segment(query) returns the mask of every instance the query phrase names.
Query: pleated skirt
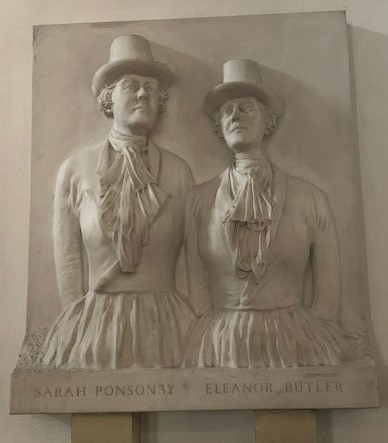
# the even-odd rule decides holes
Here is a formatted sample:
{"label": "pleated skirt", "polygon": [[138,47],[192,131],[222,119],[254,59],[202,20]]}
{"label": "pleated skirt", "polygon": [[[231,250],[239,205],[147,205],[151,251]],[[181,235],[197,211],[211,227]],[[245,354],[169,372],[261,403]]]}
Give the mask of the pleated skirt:
{"label": "pleated skirt", "polygon": [[329,365],[337,364],[344,360],[346,354],[347,340],[339,325],[335,322],[323,320],[309,308],[304,306],[300,306],[267,311],[210,310],[201,317],[193,330],[186,349],[183,366],[188,367],[272,368]]}
{"label": "pleated skirt", "polygon": [[196,318],[183,295],[177,292],[159,293],[140,293],[102,294],[89,291],[84,297],[70,305],[61,313],[49,330],[42,348],[39,363],[45,367],[74,370],[91,369],[117,369],[141,367],[146,368],[173,368],[181,366],[185,343]]}

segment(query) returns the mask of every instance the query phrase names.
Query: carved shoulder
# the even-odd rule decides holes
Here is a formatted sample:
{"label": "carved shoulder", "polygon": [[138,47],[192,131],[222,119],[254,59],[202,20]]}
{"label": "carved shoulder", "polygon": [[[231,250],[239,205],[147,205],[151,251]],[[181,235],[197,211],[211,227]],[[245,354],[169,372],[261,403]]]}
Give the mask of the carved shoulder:
{"label": "carved shoulder", "polygon": [[95,145],[86,147],[80,150],[80,152],[70,157],[63,162],[61,166],[60,171],[69,175],[77,175],[87,171],[92,170],[96,171],[101,153],[102,147],[101,143],[100,145]]}
{"label": "carved shoulder", "polygon": [[168,176],[169,182],[174,182],[176,187],[178,187],[179,191],[185,194],[191,190],[194,184],[193,174],[190,167],[186,161],[177,155],[171,152],[161,148],[159,148],[161,154],[162,172],[164,176]]}
{"label": "carved shoulder", "polygon": [[195,186],[191,192],[188,204],[192,207],[192,211],[194,214],[208,209],[214,205],[214,200],[218,189],[220,185],[221,181],[220,177],[215,177],[215,178]]}
{"label": "carved shoulder", "polygon": [[293,199],[293,205],[297,205],[305,214],[306,223],[313,232],[317,229],[325,230],[332,224],[333,219],[328,198],[325,193],[325,192],[313,184],[307,181],[293,177],[287,176],[287,189],[288,199]]}

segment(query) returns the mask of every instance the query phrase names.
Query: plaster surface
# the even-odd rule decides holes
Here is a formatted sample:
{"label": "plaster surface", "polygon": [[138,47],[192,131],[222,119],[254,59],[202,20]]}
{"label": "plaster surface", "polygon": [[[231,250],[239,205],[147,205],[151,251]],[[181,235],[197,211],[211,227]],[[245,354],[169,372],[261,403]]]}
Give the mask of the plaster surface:
{"label": "plaster surface", "polygon": [[378,406],[377,388],[374,367],[367,361],[359,364],[328,366],[319,368],[265,369],[170,369],[151,370],[153,369],[87,372],[75,372],[57,371],[50,374],[14,374],[12,382],[12,395],[10,412],[14,414],[37,413],[126,412],[190,410],[263,409],[295,409],[366,408]]}
{"label": "plaster surface", "polygon": [[[160,2],[151,9],[148,4],[132,4],[129,12],[127,2],[118,1],[111,2],[111,8],[107,10],[104,2],[98,9],[98,3],[85,1],[72,8],[62,2],[3,3],[1,53],[8,61],[1,71],[1,93],[9,105],[1,108],[3,126],[1,151],[2,165],[1,184],[5,192],[1,194],[3,213],[1,232],[2,256],[2,298],[1,323],[2,327],[1,344],[3,363],[1,370],[1,383],[3,398],[1,405],[2,441],[32,442],[68,442],[70,433],[69,420],[64,416],[9,417],[6,396],[8,390],[9,376],[17,357],[19,345],[24,338],[28,241],[29,166],[31,81],[31,25],[39,23],[83,22],[109,20],[160,18],[187,16],[293,12],[346,9],[349,23],[349,34],[352,45],[352,64],[355,73],[352,81],[357,102],[357,116],[364,196],[369,278],[371,299],[370,308],[366,309],[373,337],[373,346],[377,356],[382,402],[381,411],[335,411],[318,415],[319,434],[322,442],[385,443],[387,434],[386,411],[386,365],[388,356],[385,337],[387,333],[385,288],[386,284],[387,241],[381,235],[387,223],[385,199],[386,179],[386,116],[385,97],[387,41],[386,3],[382,1],[363,2],[359,1],[295,1],[263,2],[259,5],[255,2],[188,2],[182,3]],[[220,439],[225,442],[253,441],[250,412],[192,412],[147,414],[144,437],[147,442],[196,441],[210,442]]]}
{"label": "plaster surface", "polygon": [[[274,174],[274,211],[283,223],[273,257],[268,257],[274,287],[267,290],[277,293],[277,297],[254,295],[256,289],[251,289],[253,312],[267,312],[255,316],[253,322],[274,323],[276,331],[283,327],[281,322],[294,322],[296,345],[287,345],[284,333],[271,345],[269,334],[260,339],[267,348],[269,363],[254,364],[250,367],[317,366],[319,374],[327,368],[318,365],[335,365],[369,355],[364,312],[366,286],[358,162],[352,118],[346,21],[343,13],[232,17],[191,20],[118,23],[114,26],[86,25],[39,26],[34,28],[34,75],[32,175],[29,288],[27,318],[27,336],[18,366],[24,372],[30,367],[32,384],[35,371],[54,367],[76,371],[100,368],[123,369],[133,367],[178,367],[183,351],[183,366],[214,366],[245,367],[245,360],[257,360],[254,354],[220,363],[195,362],[196,328],[186,349],[173,349],[176,343],[188,343],[180,328],[163,338],[164,331],[172,328],[159,320],[161,339],[150,340],[151,329],[146,332],[146,317],[135,322],[143,327],[132,334],[140,339],[130,346],[113,326],[120,325],[129,308],[128,298],[134,306],[160,292],[169,292],[169,305],[190,304],[197,317],[203,314],[200,288],[190,285],[187,298],[174,291],[174,282],[168,283],[169,270],[152,261],[157,251],[163,251],[174,229],[177,240],[163,256],[169,265],[169,254],[175,257],[184,231],[179,216],[187,184],[178,189],[174,183],[183,183],[187,173],[183,162],[160,153],[158,146],[164,147],[186,159],[200,182],[217,174],[230,155],[211,132],[211,124],[202,109],[203,95],[219,81],[220,61],[236,57],[259,61],[266,87],[271,86],[285,103],[285,111],[279,112],[279,128],[266,143],[271,161],[285,171]],[[167,111],[155,126],[148,126],[144,135],[156,140],[148,144],[149,168],[153,174],[153,157],[158,156],[160,187],[172,198],[151,229],[149,243],[144,248],[144,261],[137,267],[120,259],[116,265],[102,238],[96,238],[89,196],[101,194],[89,178],[100,163],[107,142],[100,142],[66,161],[59,174],[55,194],[54,237],[46,234],[52,230],[53,188],[42,184],[54,182],[59,165],[71,154],[76,153],[78,143],[89,144],[102,126],[89,90],[91,76],[105,62],[100,51],[90,51],[91,46],[105,48],[116,35],[142,34],[151,41],[155,57],[172,67],[179,80],[171,90]],[[307,189],[315,189],[307,181],[325,190],[333,210],[314,208],[323,219],[305,230],[315,232],[321,226],[333,226],[309,246],[304,239],[304,231],[293,233],[300,240],[294,245],[287,229],[298,223],[297,208],[301,200],[308,217]],[[287,307],[288,294],[282,294],[280,281],[289,271],[275,268],[280,263],[305,263],[304,250],[316,253],[305,269],[304,293],[291,300],[292,312],[277,320],[277,309]],[[116,345],[111,350],[102,335],[100,342],[92,341],[87,349],[89,330],[102,327],[102,318],[108,318],[111,324],[107,330],[118,336],[112,341],[134,349],[143,346],[136,354],[143,354],[144,360],[120,360]],[[359,404],[358,398],[365,398],[363,406],[376,406],[374,383],[369,370],[366,385],[372,383],[370,399],[353,386],[340,401],[331,397],[333,407]],[[166,401],[161,409],[201,409],[210,402],[209,408],[225,408],[212,398],[199,398],[187,406],[177,397],[169,407]],[[187,228],[187,272],[198,281],[195,254],[189,247],[193,233]],[[220,281],[213,283],[214,309],[231,309],[222,292]],[[352,340],[351,351],[340,358],[338,321]],[[198,254],[210,256],[207,264],[209,276],[218,265],[211,262],[221,248],[216,245],[213,252],[201,250],[209,243],[202,237]],[[40,347],[47,329],[61,309],[58,305],[56,279],[65,309],[48,334],[41,354]],[[115,146],[118,117],[114,106],[110,145]],[[255,405],[247,400],[230,404],[231,408],[265,407],[265,403]],[[106,405],[94,398],[95,406],[88,402],[85,411],[105,411]],[[178,324],[184,318],[189,331],[190,312],[188,306],[184,312],[175,312]],[[80,329],[84,321],[101,309],[106,310],[100,319],[94,317],[83,333]],[[186,292],[184,267],[180,266],[177,275],[177,284]],[[300,407],[297,401],[282,400],[273,407]],[[13,396],[19,399],[22,392],[14,375]],[[210,245],[222,229],[215,220]],[[316,407],[330,406],[313,392]],[[286,349],[276,365],[274,347]],[[320,35],[328,25],[333,31],[323,42]],[[126,280],[136,294],[124,296]],[[289,215],[282,218],[282,206],[286,199]],[[313,334],[316,348],[311,352],[308,337]],[[295,346],[301,348],[297,363],[292,353]],[[147,281],[148,296],[141,285],[143,273]],[[66,339],[73,347],[56,350]],[[231,37],[243,29],[245,38],[241,40]],[[293,251],[301,254],[299,258],[283,259]],[[154,409],[146,402],[138,406],[139,410]],[[310,281],[307,269],[318,264]],[[303,314],[293,307],[301,298]],[[241,328],[249,327],[251,320],[244,322],[241,310]],[[158,351],[164,360],[150,361]],[[283,288],[300,284],[286,280]],[[273,242],[278,222],[274,219],[272,237]],[[203,156],[211,160],[199,169]],[[81,230],[80,241],[70,236]],[[60,126],[52,117],[62,115]],[[53,242],[57,269],[53,268]],[[144,306],[146,316],[155,309]],[[205,47],[202,40],[206,38],[213,43]],[[71,101],[65,102],[71,84]],[[226,281],[226,286],[234,287],[236,281]],[[100,357],[87,362],[91,353]],[[189,392],[197,392],[196,386],[189,385]],[[281,192],[281,176],[287,185]],[[91,379],[101,376],[97,372],[91,372]],[[68,213],[74,210],[80,222]],[[176,164],[174,174],[166,172]],[[155,349],[159,342],[167,349]],[[236,285],[234,298],[241,292]],[[62,411],[53,405],[52,413]],[[120,37],[115,44],[131,37]],[[314,194],[313,202],[323,198]],[[199,369],[193,377],[201,379]],[[74,115],[74,106],[82,111]],[[171,363],[172,348],[176,360]],[[216,380],[223,372],[215,371]],[[237,355],[243,355],[242,350],[237,347]],[[201,39],[192,39],[195,32]],[[106,308],[104,300],[112,303]],[[114,289],[110,295],[109,283]],[[80,308],[83,313],[77,321]]]}

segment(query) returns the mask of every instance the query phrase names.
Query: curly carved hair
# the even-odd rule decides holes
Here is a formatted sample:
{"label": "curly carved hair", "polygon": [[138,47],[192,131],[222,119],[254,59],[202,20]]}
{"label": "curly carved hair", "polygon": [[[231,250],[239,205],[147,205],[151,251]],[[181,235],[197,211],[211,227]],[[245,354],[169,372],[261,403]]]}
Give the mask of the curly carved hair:
{"label": "curly carved hair", "polygon": [[[113,118],[113,107],[112,94],[114,89],[116,85],[121,79],[109,86],[105,86],[97,98],[98,110],[104,113],[105,116],[109,118]],[[167,101],[169,97],[168,91],[164,89],[160,88],[159,91],[159,99],[158,112],[163,113],[167,108]]]}
{"label": "curly carved hair", "polygon": [[[262,105],[263,114],[266,121],[266,128],[264,136],[269,136],[277,130],[279,118],[272,108],[268,106]],[[224,140],[221,127],[220,116],[220,112],[217,112],[214,118],[213,125],[213,129],[220,139]]]}

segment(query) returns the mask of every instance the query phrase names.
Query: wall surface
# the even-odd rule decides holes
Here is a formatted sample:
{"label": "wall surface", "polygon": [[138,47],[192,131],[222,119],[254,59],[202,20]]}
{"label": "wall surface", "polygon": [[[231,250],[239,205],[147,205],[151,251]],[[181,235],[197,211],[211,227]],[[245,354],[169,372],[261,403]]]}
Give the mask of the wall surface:
{"label": "wall surface", "polygon": [[[32,65],[32,25],[213,16],[340,10],[346,9],[351,53],[352,88],[355,100],[362,178],[370,299],[368,314],[373,345],[378,367],[381,401],[381,410],[372,410],[320,412],[319,417],[321,443],[386,443],[388,439],[388,348],[387,344],[388,326],[385,316],[388,311],[388,273],[384,270],[388,259],[388,202],[385,197],[388,186],[388,176],[385,171],[388,160],[387,140],[388,136],[388,91],[386,84],[388,61],[388,3],[384,0],[342,0],[241,0],[237,3],[230,0],[196,1],[165,0],[140,2],[117,0],[111,0],[107,10],[107,2],[102,0],[33,0],[18,0],[11,2],[0,1],[0,53],[2,60],[0,71],[0,118],[2,130],[0,136],[0,286],[0,350],[2,363],[0,367],[0,443],[70,443],[69,416],[8,416],[9,375],[15,364],[25,330],[28,253],[28,235],[31,139]],[[250,412],[182,412],[150,414],[144,416],[143,424],[144,442],[149,443],[233,442],[253,443],[252,416]]]}

